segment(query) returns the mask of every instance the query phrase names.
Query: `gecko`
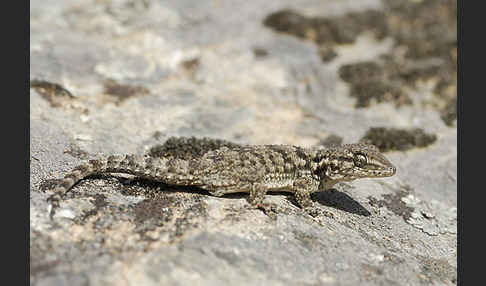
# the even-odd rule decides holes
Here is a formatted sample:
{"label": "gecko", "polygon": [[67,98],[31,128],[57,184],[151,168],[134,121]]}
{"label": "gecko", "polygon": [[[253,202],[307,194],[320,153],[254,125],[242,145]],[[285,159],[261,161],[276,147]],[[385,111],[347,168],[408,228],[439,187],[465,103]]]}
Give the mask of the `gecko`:
{"label": "gecko", "polygon": [[54,193],[49,197],[51,218],[65,194],[80,181],[90,176],[104,174],[122,173],[153,181],[176,186],[195,186],[208,191],[210,195],[219,197],[230,193],[249,193],[247,199],[251,206],[261,208],[265,206],[264,199],[268,191],[281,191],[293,193],[298,205],[303,209],[312,212],[315,207],[311,197],[311,193],[330,189],[337,183],[364,178],[392,177],[396,172],[396,168],[374,145],[363,143],[348,144],[332,146],[316,146],[307,148],[289,145],[240,145],[224,140],[201,138],[170,137],[165,144],[151,149],[150,153],[142,155],[131,154],[123,155],[111,155],[85,161],[56,182],[49,190]]}

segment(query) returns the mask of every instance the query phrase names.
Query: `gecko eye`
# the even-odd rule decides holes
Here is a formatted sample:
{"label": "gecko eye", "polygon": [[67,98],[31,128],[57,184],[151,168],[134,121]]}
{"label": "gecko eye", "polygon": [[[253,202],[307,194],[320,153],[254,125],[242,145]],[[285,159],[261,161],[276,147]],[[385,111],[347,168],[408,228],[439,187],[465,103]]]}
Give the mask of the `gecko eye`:
{"label": "gecko eye", "polygon": [[360,153],[354,156],[354,162],[355,166],[359,167],[363,167],[367,162],[367,160],[366,156]]}

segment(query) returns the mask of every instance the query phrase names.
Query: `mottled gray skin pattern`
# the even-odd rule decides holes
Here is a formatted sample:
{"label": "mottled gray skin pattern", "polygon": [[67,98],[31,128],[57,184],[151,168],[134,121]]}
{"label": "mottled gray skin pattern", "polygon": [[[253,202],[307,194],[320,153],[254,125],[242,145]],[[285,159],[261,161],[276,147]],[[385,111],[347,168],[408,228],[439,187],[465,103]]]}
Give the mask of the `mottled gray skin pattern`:
{"label": "mottled gray skin pattern", "polygon": [[206,190],[213,196],[222,196],[230,193],[249,192],[249,201],[252,206],[259,207],[264,206],[263,201],[267,191],[276,190],[294,193],[298,204],[305,209],[314,209],[310,194],[317,191],[329,189],[336,183],[363,178],[389,177],[395,174],[396,169],[379,151],[375,146],[361,143],[331,147],[302,148],[297,146],[279,145],[242,146],[235,145],[218,147],[213,150],[209,150],[202,155],[198,154],[189,159],[171,155],[155,157],[148,155],[113,155],[89,161],[77,167],[62,179],[51,190],[55,192],[50,198],[52,205],[51,215],[64,194],[78,182],[88,176],[106,173],[123,173],[171,185],[188,186],[196,186]]}

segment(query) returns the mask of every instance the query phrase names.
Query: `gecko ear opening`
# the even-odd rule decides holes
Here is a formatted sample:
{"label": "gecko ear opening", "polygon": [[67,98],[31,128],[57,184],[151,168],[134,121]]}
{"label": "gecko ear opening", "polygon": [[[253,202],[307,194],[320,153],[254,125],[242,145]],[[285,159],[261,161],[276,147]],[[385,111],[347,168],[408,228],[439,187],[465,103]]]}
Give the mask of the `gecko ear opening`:
{"label": "gecko ear opening", "polygon": [[326,177],[331,179],[335,179],[335,178],[336,173],[337,175],[336,170],[334,170],[332,165],[327,165],[325,168],[324,172]]}

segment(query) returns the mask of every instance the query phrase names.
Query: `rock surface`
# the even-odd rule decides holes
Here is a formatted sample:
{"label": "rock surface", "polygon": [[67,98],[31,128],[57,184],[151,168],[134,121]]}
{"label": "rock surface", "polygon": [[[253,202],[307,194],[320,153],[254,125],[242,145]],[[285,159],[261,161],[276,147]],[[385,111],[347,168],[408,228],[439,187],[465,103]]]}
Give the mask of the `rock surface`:
{"label": "rock surface", "polygon": [[[451,285],[457,284],[457,182],[456,81],[456,1],[367,0],[363,1],[312,0],[298,1],[144,1],[122,0],[100,1],[48,1],[30,2],[30,159],[31,175],[30,206],[30,277],[32,285]],[[124,176],[106,176],[83,180],[68,194],[52,221],[48,215],[47,193],[41,187],[48,180],[58,178],[84,160],[100,154],[153,152],[171,136],[211,137],[241,144],[290,144],[303,146],[369,140],[385,147],[386,155],[397,167],[397,174],[390,178],[349,182],[312,197],[328,215],[314,218],[303,213],[285,193],[268,194],[267,200],[278,205],[278,215],[272,218],[257,210],[249,210],[244,196],[213,197],[199,190],[174,188]]]}

